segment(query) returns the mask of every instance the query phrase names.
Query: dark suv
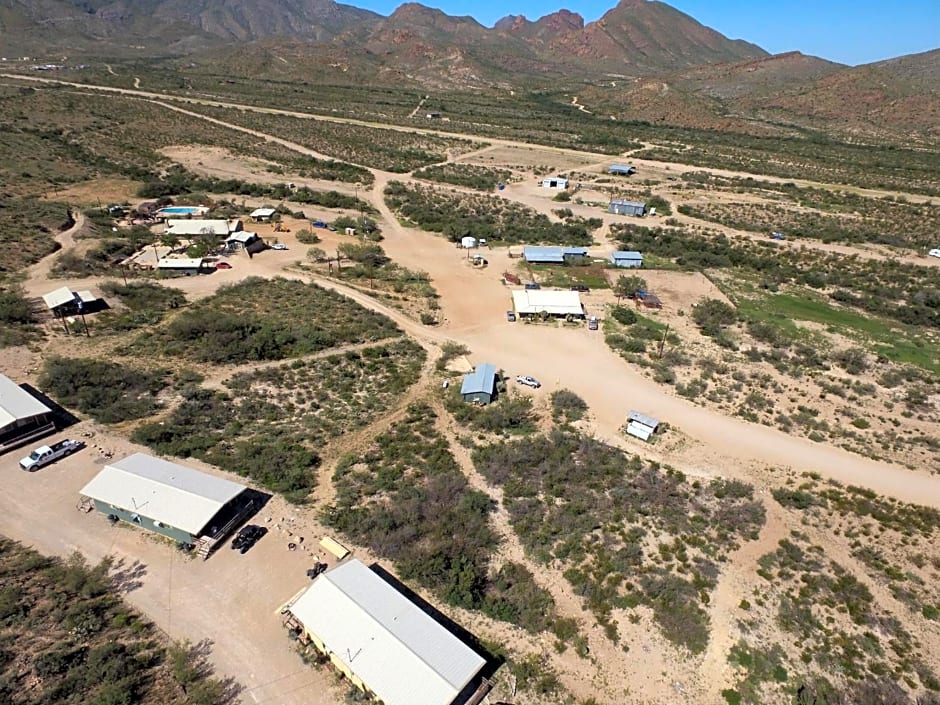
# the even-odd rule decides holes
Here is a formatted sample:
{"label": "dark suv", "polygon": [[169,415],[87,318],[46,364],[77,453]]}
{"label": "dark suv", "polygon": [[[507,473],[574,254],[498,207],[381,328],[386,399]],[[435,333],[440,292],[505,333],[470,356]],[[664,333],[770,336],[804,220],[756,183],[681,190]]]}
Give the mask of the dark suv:
{"label": "dark suv", "polygon": [[590,291],[589,287],[583,284],[579,284],[570,287],[570,291],[584,292],[588,292]]}
{"label": "dark suv", "polygon": [[238,551],[242,554],[246,553],[251,547],[267,533],[267,528],[261,526],[248,524],[241,529],[232,541],[231,548]]}

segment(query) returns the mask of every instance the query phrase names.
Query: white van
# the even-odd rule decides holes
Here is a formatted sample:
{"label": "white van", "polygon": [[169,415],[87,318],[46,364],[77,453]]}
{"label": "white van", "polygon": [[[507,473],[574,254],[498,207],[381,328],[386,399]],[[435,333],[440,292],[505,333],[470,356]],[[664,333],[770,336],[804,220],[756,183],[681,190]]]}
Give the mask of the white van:
{"label": "white van", "polygon": [[940,258],[940,248],[936,248],[929,250],[928,255],[932,257]]}

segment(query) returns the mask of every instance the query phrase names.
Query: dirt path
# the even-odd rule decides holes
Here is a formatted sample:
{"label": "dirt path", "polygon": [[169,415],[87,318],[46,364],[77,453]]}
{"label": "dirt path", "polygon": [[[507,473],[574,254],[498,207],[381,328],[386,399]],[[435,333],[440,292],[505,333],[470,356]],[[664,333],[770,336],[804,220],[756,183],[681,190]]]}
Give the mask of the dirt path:
{"label": "dirt path", "polygon": [[50,275],[52,267],[56,259],[63,251],[72,249],[76,247],[75,234],[82,230],[86,223],[85,215],[79,210],[69,210],[70,216],[74,219],[73,226],[57,234],[54,239],[59,246],[59,249],[49,254],[27,269],[25,289],[35,291],[37,286],[46,290],[50,287]]}

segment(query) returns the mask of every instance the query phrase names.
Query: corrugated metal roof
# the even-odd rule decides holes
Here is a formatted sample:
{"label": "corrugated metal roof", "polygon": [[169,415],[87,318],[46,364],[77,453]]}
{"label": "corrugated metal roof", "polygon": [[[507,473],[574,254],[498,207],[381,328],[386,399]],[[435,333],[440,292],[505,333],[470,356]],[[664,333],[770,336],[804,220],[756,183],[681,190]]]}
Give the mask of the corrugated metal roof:
{"label": "corrugated metal roof", "polygon": [[614,251],[611,256],[613,260],[624,259],[630,260],[643,259],[643,255],[637,251]]}
{"label": "corrugated metal roof", "polygon": [[69,287],[62,287],[42,296],[43,300],[49,309],[53,309],[62,305],[74,302],[74,296]]}
{"label": "corrugated metal roof", "polygon": [[587,248],[573,247],[545,246],[523,246],[523,256],[527,261],[540,262],[554,262],[563,263],[566,256],[586,256],[588,252]]}
{"label": "corrugated metal roof", "polygon": [[81,490],[81,494],[141,515],[198,536],[223,506],[243,492],[246,486],[142,453],[137,453],[106,466]]}
{"label": "corrugated metal roof", "polygon": [[636,168],[632,165],[614,164],[609,167],[609,172],[629,172],[636,171]]}
{"label": "corrugated metal roof", "polygon": [[226,236],[235,229],[230,227],[229,221],[218,219],[168,219],[166,223],[167,232],[176,235],[190,235],[211,234],[219,236]]}
{"label": "corrugated metal roof", "polygon": [[612,199],[609,205],[624,206],[638,208],[644,208],[645,210],[646,204],[643,202],[637,202],[629,201],[618,199]]}
{"label": "corrugated metal roof", "polygon": [[254,218],[257,217],[270,217],[276,213],[276,208],[268,208],[262,207],[256,209],[250,213],[250,217]]}
{"label": "corrugated metal roof", "polygon": [[439,624],[392,586],[358,560],[351,560],[318,577],[307,591],[291,606],[290,612],[387,705],[449,705],[480,671],[485,662],[482,657]]}
{"label": "corrugated metal roof", "polygon": [[10,379],[4,375],[0,374],[0,429],[16,421],[52,412],[49,408]]}
{"label": "corrugated metal roof", "polygon": [[637,411],[630,411],[628,415],[628,420],[632,422],[637,422],[654,429],[659,425],[660,421],[652,417]]}
{"label": "corrugated metal roof", "polygon": [[203,263],[203,258],[164,258],[158,261],[158,269],[198,269],[202,267]]}
{"label": "corrugated metal roof", "polygon": [[238,232],[231,235],[226,239],[226,242],[233,242],[248,243],[258,238],[257,233],[253,232],[241,231],[243,232]]}
{"label": "corrugated metal roof", "polygon": [[628,423],[626,430],[627,434],[641,439],[645,441],[649,440],[653,433],[653,429],[643,424],[632,421]]}
{"label": "corrugated metal roof", "polygon": [[585,314],[578,291],[528,290],[512,290],[514,307],[517,313],[524,314],[538,314],[544,312],[554,315],[571,315],[580,316]]}
{"label": "corrugated metal roof", "polygon": [[492,394],[496,381],[496,367],[491,363],[480,363],[473,372],[464,376],[460,394],[485,393]]}

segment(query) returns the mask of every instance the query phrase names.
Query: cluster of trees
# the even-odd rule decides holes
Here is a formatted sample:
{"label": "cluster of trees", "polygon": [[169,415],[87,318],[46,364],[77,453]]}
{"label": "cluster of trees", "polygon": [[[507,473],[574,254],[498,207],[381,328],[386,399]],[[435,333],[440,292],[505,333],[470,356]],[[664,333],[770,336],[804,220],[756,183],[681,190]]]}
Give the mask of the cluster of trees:
{"label": "cluster of trees", "polygon": [[555,608],[551,596],[536,586],[530,573],[522,566],[508,563],[491,579],[487,568],[498,542],[488,520],[495,504],[487,494],[471,488],[443,438],[434,428],[435,414],[427,404],[410,405],[406,418],[376,439],[375,448],[362,455],[350,456],[340,461],[334,476],[337,493],[335,504],[324,511],[325,522],[377,553],[394,561],[401,577],[426,586],[451,605],[478,610],[538,632],[552,622]]}
{"label": "cluster of trees", "polygon": [[78,410],[104,423],[118,423],[151,415],[161,406],[157,396],[164,387],[165,372],[145,370],[107,361],[82,358],[51,357],[46,359],[39,381],[42,387],[65,406]]}
{"label": "cluster of trees", "polygon": [[692,268],[738,268],[755,273],[768,285],[791,282],[819,289],[828,289],[830,298],[843,304],[907,324],[940,328],[940,291],[933,268],[916,266],[892,260],[880,261],[868,260],[832,253],[806,252],[789,248],[780,248],[769,242],[748,242],[734,241],[723,235],[711,237],[690,233],[674,228],[648,228],[632,225],[612,226],[612,231],[622,246],[673,259],[679,264]]}
{"label": "cluster of trees", "polygon": [[478,195],[468,196],[422,186],[409,186],[399,182],[390,182],[385,191],[385,199],[390,208],[425,230],[441,233],[455,243],[466,235],[506,243],[537,242],[565,245],[589,245],[592,241],[592,222],[581,220],[560,223],[553,221],[546,215],[528,207],[498,197]]}

